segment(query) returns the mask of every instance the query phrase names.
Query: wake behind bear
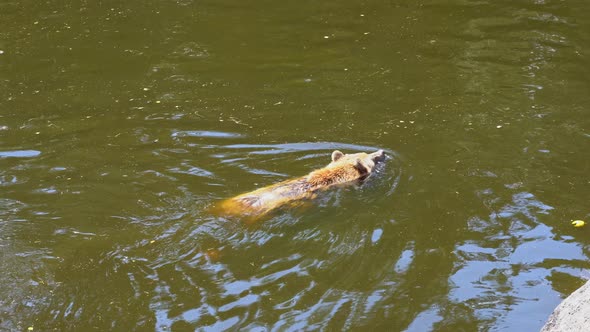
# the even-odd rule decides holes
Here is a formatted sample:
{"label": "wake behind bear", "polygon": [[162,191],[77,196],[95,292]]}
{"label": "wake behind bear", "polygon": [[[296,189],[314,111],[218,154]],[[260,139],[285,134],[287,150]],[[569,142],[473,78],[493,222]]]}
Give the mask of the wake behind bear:
{"label": "wake behind bear", "polygon": [[242,194],[232,198],[221,201],[215,208],[220,214],[228,216],[241,216],[254,220],[266,215],[282,207],[294,206],[301,202],[315,198],[318,192],[337,185],[350,184],[362,181],[372,174],[377,162],[382,161],[385,157],[384,151],[380,150],[369,154],[365,153],[345,154],[337,150],[331,154],[331,163],[325,167],[314,171],[305,176],[285,181],[250,192]]}

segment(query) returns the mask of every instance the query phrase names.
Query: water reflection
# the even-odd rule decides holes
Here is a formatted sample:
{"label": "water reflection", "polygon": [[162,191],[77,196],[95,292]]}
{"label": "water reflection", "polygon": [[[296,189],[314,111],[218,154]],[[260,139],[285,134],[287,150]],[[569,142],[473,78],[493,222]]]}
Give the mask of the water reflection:
{"label": "water reflection", "polygon": [[[546,314],[540,309],[555,302],[555,298],[540,296],[552,273],[553,268],[545,266],[545,262],[554,259],[561,259],[565,261],[586,261],[585,256],[579,244],[556,239],[550,227],[540,222],[539,218],[548,214],[553,208],[541,202],[533,195],[527,192],[517,192],[513,194],[510,201],[506,202],[491,190],[482,190],[485,200],[491,200],[501,207],[484,220],[474,216],[469,222],[471,231],[484,234],[482,239],[458,243],[455,249],[456,260],[454,271],[448,280],[453,288],[449,295],[449,300],[469,307],[472,315],[480,320],[488,321],[498,328],[520,329],[524,330],[533,329],[546,319]],[[526,320],[518,319],[527,316]]]}

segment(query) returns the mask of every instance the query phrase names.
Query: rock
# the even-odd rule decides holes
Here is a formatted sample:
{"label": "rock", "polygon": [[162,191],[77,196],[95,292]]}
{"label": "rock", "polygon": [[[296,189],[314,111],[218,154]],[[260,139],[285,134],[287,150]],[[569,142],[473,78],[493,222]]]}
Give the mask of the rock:
{"label": "rock", "polygon": [[563,332],[590,331],[590,280],[587,283],[578,289],[560,303],[550,316],[546,323],[540,332]]}

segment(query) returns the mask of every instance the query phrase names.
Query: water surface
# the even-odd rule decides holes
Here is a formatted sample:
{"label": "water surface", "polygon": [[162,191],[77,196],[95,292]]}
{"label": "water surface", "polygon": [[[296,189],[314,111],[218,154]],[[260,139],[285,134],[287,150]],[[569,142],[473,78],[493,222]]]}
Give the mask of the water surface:
{"label": "water surface", "polygon": [[[569,220],[589,218],[590,84],[590,6],[582,2],[530,1],[348,1],[258,2],[182,0],[107,2],[5,1],[0,5],[0,248],[0,329],[5,330],[203,330],[366,330],[409,331],[538,330],[560,300],[588,279],[588,230],[572,228]],[[260,224],[249,226],[213,215],[207,209],[218,200],[303,174],[327,164],[334,148],[347,152],[386,150],[389,160],[363,186],[333,189],[307,209],[285,211]]]}

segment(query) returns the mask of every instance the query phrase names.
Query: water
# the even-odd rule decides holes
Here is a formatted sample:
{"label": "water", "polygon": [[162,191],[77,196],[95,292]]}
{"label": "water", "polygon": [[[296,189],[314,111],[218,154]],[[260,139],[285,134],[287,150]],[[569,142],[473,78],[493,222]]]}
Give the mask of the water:
{"label": "water", "polygon": [[[0,7],[0,295],[0,330],[8,330],[216,330],[371,330],[406,331],[538,330],[560,300],[588,279],[588,230],[572,228],[570,219],[588,219],[590,120],[590,66],[590,6],[582,2],[526,1],[335,2],[201,1],[180,0],[143,2],[3,2]],[[372,152],[380,148],[388,152],[388,161],[364,186],[334,189],[306,209],[287,211],[254,226],[226,220],[206,212],[216,201],[302,174],[327,164],[332,150]]]}

